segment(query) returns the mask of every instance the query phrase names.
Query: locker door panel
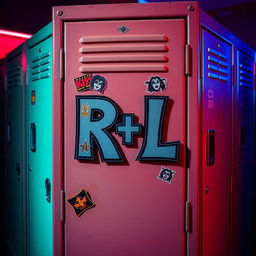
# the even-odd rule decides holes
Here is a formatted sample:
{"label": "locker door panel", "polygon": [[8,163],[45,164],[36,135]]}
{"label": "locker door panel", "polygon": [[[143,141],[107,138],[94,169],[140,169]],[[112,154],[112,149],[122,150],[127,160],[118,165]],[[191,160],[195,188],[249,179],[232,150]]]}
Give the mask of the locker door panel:
{"label": "locker door panel", "polygon": [[[66,72],[64,90],[64,166],[64,175],[66,199],[65,208],[65,255],[149,255],[183,255],[185,238],[184,225],[185,177],[185,100],[184,52],[185,38],[185,22],[181,19],[165,20],[138,20],[71,22],[65,23],[65,68]],[[160,161],[161,155],[156,149],[153,154],[149,149],[158,142],[158,150],[162,152],[168,141],[180,146],[177,150],[178,159],[170,161],[169,155]],[[78,209],[81,197],[77,194],[83,190],[88,192],[96,206],[83,212]],[[130,136],[121,137],[127,127],[125,121],[143,124],[143,133],[133,135],[134,144]],[[97,85],[89,88],[90,81],[101,78],[106,86],[104,92],[97,91]],[[154,91],[149,87],[151,78],[162,80],[162,87]],[[169,182],[159,178],[162,169],[168,169],[173,177]],[[85,121],[91,126],[93,136],[87,138],[84,134],[87,127]],[[108,121],[111,128],[107,128],[108,136],[98,125]],[[164,103],[167,110],[159,106]],[[115,114],[117,119],[110,121]],[[149,140],[143,142],[145,135]],[[174,159],[176,154],[170,153]],[[162,127],[157,126],[162,121]],[[111,144],[114,140],[116,147]],[[125,161],[121,163],[121,156]],[[108,144],[108,150],[104,147]]]}
{"label": "locker door panel", "polygon": [[40,43],[33,45],[29,48],[27,54],[29,69],[29,79],[26,91],[27,123],[26,127],[27,137],[27,146],[28,162],[27,166],[28,178],[28,205],[27,210],[28,222],[28,250],[31,256],[36,255],[53,255],[52,240],[52,199],[51,195],[52,185],[52,73],[52,37],[40,39]]}
{"label": "locker door panel", "polygon": [[228,43],[209,32],[203,29],[202,33],[203,83],[203,93],[202,102],[203,106],[202,113],[202,140],[203,144],[202,165],[202,254],[207,256],[216,255],[229,255],[230,251],[230,247],[231,193],[231,120],[231,109],[232,103],[231,98],[231,83],[232,47]]}
{"label": "locker door panel", "polygon": [[15,255],[23,255],[23,244],[24,240],[23,233],[23,203],[24,205],[23,196],[23,160],[22,155],[23,135],[22,131],[23,129],[22,125],[23,121],[22,114],[23,105],[22,100],[23,95],[22,75],[22,55],[21,53],[7,62],[7,70],[6,68],[7,76],[6,80],[7,82],[7,107],[6,111],[7,119],[7,127],[6,127],[8,135],[6,139],[7,141],[7,153],[5,179],[5,205],[10,207],[5,207],[6,220],[6,241],[9,248]]}
{"label": "locker door panel", "polygon": [[238,247],[238,254],[249,255],[252,253],[253,237],[253,185],[253,181],[254,177],[253,172],[253,163],[254,159],[253,150],[253,129],[254,125],[253,123],[254,119],[252,110],[254,106],[253,99],[253,70],[254,62],[253,57],[251,57],[239,50],[238,53],[238,73],[239,95],[238,126],[238,132],[237,136],[239,143],[239,162],[238,173],[236,179],[236,194],[237,196],[236,201],[238,213],[237,217],[238,223],[238,238],[239,243],[237,243]]}

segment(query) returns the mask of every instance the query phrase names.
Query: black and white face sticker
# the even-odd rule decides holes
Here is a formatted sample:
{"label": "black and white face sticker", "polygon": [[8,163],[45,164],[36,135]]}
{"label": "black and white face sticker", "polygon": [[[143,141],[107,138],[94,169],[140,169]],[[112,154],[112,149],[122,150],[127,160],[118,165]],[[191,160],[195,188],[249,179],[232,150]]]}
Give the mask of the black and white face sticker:
{"label": "black and white face sticker", "polygon": [[90,89],[96,91],[100,93],[103,93],[106,87],[106,79],[103,77],[99,75],[97,75],[93,77],[90,83]]}
{"label": "black and white face sticker", "polygon": [[167,80],[163,78],[161,78],[158,76],[153,76],[148,80],[150,81],[146,81],[145,84],[147,87],[146,92],[151,93],[151,94],[157,92],[165,92],[167,87]]}
{"label": "black and white face sticker", "polygon": [[162,166],[161,167],[160,171],[159,176],[156,177],[161,180],[170,184],[171,184],[172,181],[176,172],[170,169],[166,168]]}

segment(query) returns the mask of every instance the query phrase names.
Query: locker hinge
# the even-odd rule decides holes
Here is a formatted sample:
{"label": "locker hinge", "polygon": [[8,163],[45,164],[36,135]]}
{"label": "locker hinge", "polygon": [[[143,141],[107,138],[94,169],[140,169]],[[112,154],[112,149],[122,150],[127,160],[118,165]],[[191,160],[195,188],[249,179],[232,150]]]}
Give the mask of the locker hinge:
{"label": "locker hinge", "polygon": [[60,221],[63,222],[65,221],[65,192],[66,191],[62,190],[60,192]]}
{"label": "locker hinge", "polygon": [[191,233],[192,231],[192,206],[190,202],[186,202],[185,205],[185,232]]}
{"label": "locker hinge", "polygon": [[63,81],[64,81],[64,57],[65,55],[64,48],[61,48],[60,51],[59,55],[60,57],[60,80]]}
{"label": "locker hinge", "polygon": [[185,47],[185,75],[190,76],[192,76],[192,49],[190,45],[188,44],[186,44]]}

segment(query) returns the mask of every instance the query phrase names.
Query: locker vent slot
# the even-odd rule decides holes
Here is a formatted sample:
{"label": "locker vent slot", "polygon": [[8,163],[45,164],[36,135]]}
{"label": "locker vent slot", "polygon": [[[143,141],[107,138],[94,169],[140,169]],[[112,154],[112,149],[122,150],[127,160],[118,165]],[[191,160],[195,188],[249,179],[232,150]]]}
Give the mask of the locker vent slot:
{"label": "locker vent slot", "polygon": [[248,65],[252,63],[241,63],[239,66],[240,69],[239,74],[239,84],[240,86],[253,87],[253,65]]}
{"label": "locker vent slot", "polygon": [[80,65],[79,71],[83,73],[92,72],[167,72],[168,68],[167,64],[169,60],[167,56],[168,48],[166,44],[168,38],[164,35],[121,35],[119,36],[100,36],[82,37],[79,41],[81,44],[79,51],[82,55],[79,59]]}
{"label": "locker vent slot", "polygon": [[210,48],[207,49],[208,53],[208,66],[207,64],[208,72],[208,76],[209,78],[221,80],[221,81],[226,82],[228,81],[228,59],[225,55],[214,49]]}
{"label": "locker vent slot", "polygon": [[21,80],[22,70],[21,66],[11,66],[11,68],[8,68],[7,71],[7,87],[16,87],[21,86]]}
{"label": "locker vent slot", "polygon": [[81,37],[79,41],[79,42],[83,44],[92,43],[103,43],[122,42],[167,42],[168,40],[167,36],[163,35],[122,35],[120,36],[93,36]]}
{"label": "locker vent slot", "polygon": [[32,59],[31,68],[31,82],[36,81],[41,79],[50,77],[51,67],[51,53],[49,52],[47,52],[35,57]]}

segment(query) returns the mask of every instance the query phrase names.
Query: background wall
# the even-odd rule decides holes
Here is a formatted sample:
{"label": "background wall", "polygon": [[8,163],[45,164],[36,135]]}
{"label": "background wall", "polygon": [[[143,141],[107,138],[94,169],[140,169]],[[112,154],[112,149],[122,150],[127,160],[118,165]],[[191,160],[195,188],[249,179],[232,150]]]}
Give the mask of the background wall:
{"label": "background wall", "polygon": [[[123,3],[126,2],[138,2],[135,0],[62,0],[38,0],[34,1],[30,0],[0,0],[0,28],[3,29],[12,30],[32,34],[36,32],[51,20],[51,7],[57,5],[68,5],[91,4]],[[208,13],[228,28],[239,37],[249,44],[252,48],[256,49],[256,34],[255,30],[256,24],[256,0],[199,0],[201,7]],[[157,0],[146,0],[148,1],[157,2]],[[166,1],[168,0],[161,0]]]}

